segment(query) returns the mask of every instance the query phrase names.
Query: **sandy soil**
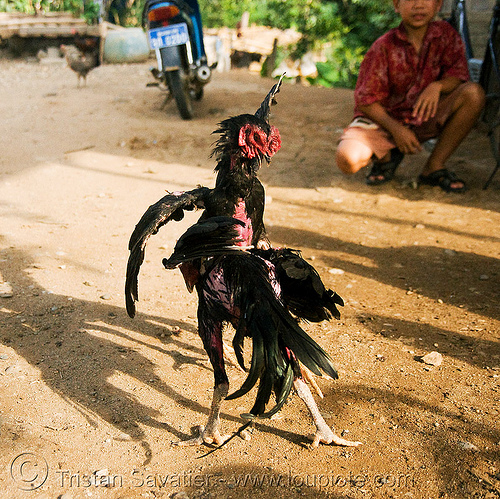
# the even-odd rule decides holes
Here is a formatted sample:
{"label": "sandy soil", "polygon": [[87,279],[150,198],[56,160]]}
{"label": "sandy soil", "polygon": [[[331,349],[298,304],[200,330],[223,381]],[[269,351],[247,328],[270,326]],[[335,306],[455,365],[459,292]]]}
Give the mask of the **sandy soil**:
{"label": "sandy soil", "polygon": [[[352,91],[284,85],[271,120],[280,129],[284,145],[262,177],[269,195],[265,217],[273,244],[300,248],[325,279],[347,301],[340,321],[304,327],[332,354],[341,376],[337,382],[319,380],[325,396],[319,405],[328,423],[364,445],[353,450],[325,445],[311,452],[306,436],[314,430],[303,405],[294,395],[276,420],[258,422],[248,443],[237,437],[222,449],[204,458],[208,448],[172,448],[170,441],[189,437],[192,427],[205,422],[213,384],[211,369],[196,332],[196,298],[188,294],[178,271],[164,271],[160,259],[171,251],[176,239],[198,215],[168,226],[149,242],[147,258],[141,273],[139,315],[132,321],[124,311],[123,292],[128,236],[145,209],[165,192],[213,184],[213,160],[209,158],[216,123],[230,115],[255,111],[273,82],[242,72],[214,76],[192,122],[181,121],[172,103],[161,109],[162,97],[157,88],[147,88],[149,64],[100,67],[89,75],[87,88],[76,89],[76,76],[65,67],[1,61],[0,66],[1,122],[0,145],[0,390],[0,496],[8,498],[235,498],[246,497],[269,498],[493,498],[500,497],[500,359],[499,334],[500,174],[486,192],[480,189],[494,163],[482,130],[475,130],[449,163],[471,187],[465,195],[446,195],[436,188],[411,187],[426,153],[405,160],[393,183],[379,188],[366,187],[362,173],[345,179],[332,165],[336,140],[352,111]],[[224,404],[222,424],[227,433],[237,430],[252,403],[252,395]],[[441,366],[426,365],[420,358],[435,350],[444,356]],[[230,366],[232,387],[240,385],[244,375]]]}

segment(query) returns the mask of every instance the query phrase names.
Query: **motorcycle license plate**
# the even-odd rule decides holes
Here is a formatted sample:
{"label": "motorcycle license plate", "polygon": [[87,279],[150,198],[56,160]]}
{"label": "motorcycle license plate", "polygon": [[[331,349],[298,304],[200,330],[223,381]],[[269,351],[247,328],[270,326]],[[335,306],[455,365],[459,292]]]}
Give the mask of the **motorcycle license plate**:
{"label": "motorcycle license plate", "polygon": [[183,45],[189,41],[189,37],[187,25],[188,24],[182,23],[165,27],[153,29],[148,31],[148,37],[151,49],[159,49],[165,47]]}

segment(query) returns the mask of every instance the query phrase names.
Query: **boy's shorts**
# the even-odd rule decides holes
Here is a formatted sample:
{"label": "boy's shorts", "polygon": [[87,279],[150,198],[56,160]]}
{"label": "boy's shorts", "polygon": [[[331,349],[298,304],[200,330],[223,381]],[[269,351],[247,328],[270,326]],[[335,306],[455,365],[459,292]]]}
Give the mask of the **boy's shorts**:
{"label": "boy's shorts", "polygon": [[[375,156],[379,159],[383,158],[392,149],[396,147],[396,145],[388,131],[380,127],[368,118],[362,116],[354,119],[345,130],[339,141],[350,140],[360,142],[369,147]],[[429,120],[418,126],[410,126],[410,129],[414,132],[421,143],[436,137],[440,134],[451,114],[455,103],[466,85],[462,84],[449,94],[440,99],[437,111],[435,116]]]}

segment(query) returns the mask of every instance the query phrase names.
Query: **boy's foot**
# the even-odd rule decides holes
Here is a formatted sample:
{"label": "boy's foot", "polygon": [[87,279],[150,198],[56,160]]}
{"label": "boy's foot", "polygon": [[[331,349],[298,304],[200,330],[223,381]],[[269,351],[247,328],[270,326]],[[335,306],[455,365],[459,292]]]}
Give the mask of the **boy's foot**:
{"label": "boy's foot", "polygon": [[427,175],[420,175],[418,178],[418,183],[421,184],[435,186],[439,186],[444,192],[456,192],[458,193],[465,192],[466,188],[465,182],[459,178],[455,173],[444,168]]}
{"label": "boy's foot", "polygon": [[393,148],[390,152],[390,159],[386,162],[374,161],[371,169],[366,179],[366,184],[372,186],[381,185],[393,179],[396,169],[404,158],[404,154],[397,148]]}

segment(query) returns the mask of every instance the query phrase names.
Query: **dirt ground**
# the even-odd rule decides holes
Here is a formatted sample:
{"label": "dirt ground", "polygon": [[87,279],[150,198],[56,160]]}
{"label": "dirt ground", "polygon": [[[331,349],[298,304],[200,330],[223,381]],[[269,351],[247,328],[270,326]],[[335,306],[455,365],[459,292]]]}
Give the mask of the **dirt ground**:
{"label": "dirt ground", "polygon": [[[231,115],[255,111],[273,82],[240,70],[214,76],[192,122],[181,121],[172,103],[161,109],[163,97],[157,88],[147,88],[149,64],[102,66],[89,75],[87,87],[78,90],[74,73],[62,66],[3,60],[0,64],[0,296],[0,496],[8,498],[269,498],[500,498],[500,323],[498,298],[500,269],[500,173],[486,192],[481,188],[494,164],[484,132],[475,129],[449,165],[468,181],[469,191],[463,195],[448,195],[435,188],[414,188],[414,180],[427,153],[405,159],[393,183],[375,189],[365,186],[363,172],[347,179],[336,170],[333,159],[337,137],[352,115],[352,91],[284,85],[270,121],[280,129],[284,146],[261,175],[268,194],[265,217],[272,243],[301,249],[326,281],[346,302],[340,321],[303,327],[332,355],[341,377],[336,381],[318,380],[325,396],[318,402],[328,424],[364,445],[353,449],[325,445],[311,452],[307,444],[313,425],[298,398],[293,395],[277,419],[256,422],[250,442],[236,437],[227,446],[203,458],[208,448],[173,448],[169,442],[189,437],[192,427],[205,422],[212,394],[213,374],[196,332],[196,297],[187,293],[179,272],[163,270],[160,259],[170,253],[177,238],[198,215],[168,225],[149,241],[147,256],[141,271],[139,313],[133,321],[125,314],[123,293],[128,237],[145,209],[169,190],[188,190],[199,184],[212,186],[214,161],[209,157],[217,122]],[[222,425],[225,432],[236,432],[253,402],[253,393],[223,406]],[[444,357],[440,366],[425,364],[420,358],[435,350]],[[232,388],[238,387],[245,375],[229,366]]]}

